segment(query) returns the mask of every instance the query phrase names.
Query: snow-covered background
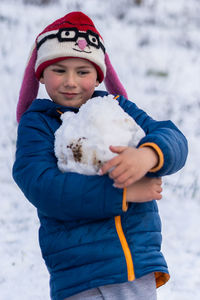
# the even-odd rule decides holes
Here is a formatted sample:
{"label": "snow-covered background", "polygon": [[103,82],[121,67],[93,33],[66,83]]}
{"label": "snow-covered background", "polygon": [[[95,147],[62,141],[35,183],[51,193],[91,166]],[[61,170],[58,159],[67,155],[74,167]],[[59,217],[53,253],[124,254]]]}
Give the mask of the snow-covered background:
{"label": "snow-covered background", "polygon": [[[142,7],[133,6],[134,0],[69,0],[51,1],[50,5],[43,6],[31,5],[24,5],[29,0],[0,0],[0,7],[0,87],[0,126],[1,130],[0,149],[0,300],[7,300],[14,299],[45,300],[49,299],[48,275],[40,254],[37,235],[38,223],[35,208],[31,206],[12,180],[11,171],[14,158],[17,125],[15,119],[16,104],[24,68],[30,49],[37,34],[47,25],[55,19],[60,17],[73,10],[81,10],[90,16],[94,21],[105,41],[110,58],[127,90],[130,98],[156,119],[170,119],[174,121],[189,139],[189,156],[185,168],[175,175],[164,179],[163,201],[158,202],[163,223],[163,248],[171,274],[171,279],[168,284],[158,290],[158,300],[200,300],[200,200],[200,175],[199,171],[200,157],[198,148],[200,135],[200,31],[200,0],[144,0]],[[45,92],[41,90],[39,95],[43,96]]]}

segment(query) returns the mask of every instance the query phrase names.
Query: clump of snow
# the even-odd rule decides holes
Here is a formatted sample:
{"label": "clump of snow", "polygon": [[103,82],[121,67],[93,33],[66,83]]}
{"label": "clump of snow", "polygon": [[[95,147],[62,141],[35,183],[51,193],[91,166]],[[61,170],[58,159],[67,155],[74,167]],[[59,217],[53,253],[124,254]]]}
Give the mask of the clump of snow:
{"label": "clump of snow", "polygon": [[117,155],[109,149],[109,145],[118,146],[136,146],[144,135],[143,131],[137,124],[120,106],[117,100],[113,99],[112,94],[104,97],[97,97],[90,99],[84,104],[80,108],[78,113],[70,112],[65,112],[61,117],[63,123],[62,124],[55,134],[55,153],[58,160],[58,166],[60,170],[64,172],[68,171],[91,175],[97,174],[101,166],[107,161]]}

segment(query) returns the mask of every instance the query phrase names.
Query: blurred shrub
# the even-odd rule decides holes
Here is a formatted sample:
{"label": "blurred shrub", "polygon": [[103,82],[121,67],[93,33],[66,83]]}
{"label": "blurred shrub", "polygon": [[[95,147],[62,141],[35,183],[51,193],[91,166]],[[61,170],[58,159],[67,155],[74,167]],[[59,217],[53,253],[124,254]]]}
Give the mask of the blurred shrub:
{"label": "blurred shrub", "polygon": [[23,3],[26,4],[39,5],[37,6],[43,5],[41,6],[52,4],[58,2],[57,0],[23,0]]}
{"label": "blurred shrub", "polygon": [[141,5],[143,1],[144,0],[133,0],[134,4],[139,5]]}

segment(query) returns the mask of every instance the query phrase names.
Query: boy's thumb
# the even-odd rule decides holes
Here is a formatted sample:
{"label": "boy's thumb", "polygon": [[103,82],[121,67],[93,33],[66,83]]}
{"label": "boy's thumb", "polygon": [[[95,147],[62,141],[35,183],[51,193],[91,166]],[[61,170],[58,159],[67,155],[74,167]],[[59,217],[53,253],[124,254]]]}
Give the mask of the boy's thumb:
{"label": "boy's thumb", "polygon": [[121,153],[126,149],[128,148],[125,146],[112,146],[112,145],[109,147],[112,152],[114,153],[118,153],[119,154]]}

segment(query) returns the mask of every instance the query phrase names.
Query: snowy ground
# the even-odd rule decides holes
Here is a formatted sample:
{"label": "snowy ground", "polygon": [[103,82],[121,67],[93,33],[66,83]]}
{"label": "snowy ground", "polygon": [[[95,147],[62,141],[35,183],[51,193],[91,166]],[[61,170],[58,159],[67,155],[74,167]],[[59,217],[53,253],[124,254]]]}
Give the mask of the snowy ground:
{"label": "snowy ground", "polygon": [[[24,6],[21,0],[0,1],[0,30],[1,34],[0,51],[0,68],[1,80],[0,99],[1,103],[0,120],[1,131],[0,152],[0,189],[1,193],[0,228],[0,300],[7,300],[14,299],[45,300],[49,299],[48,275],[40,255],[37,236],[38,222],[35,209],[26,200],[12,180],[11,173],[15,149],[16,129],[15,112],[18,92],[27,56],[36,35],[48,24],[55,19],[72,10],[81,10],[92,17],[104,38],[111,60],[127,89],[130,98],[154,117],[158,119],[172,119],[187,136],[189,143],[189,156],[188,161],[184,169],[175,175],[164,179],[164,186],[163,199],[159,204],[163,225],[163,248],[171,273],[171,279],[168,284],[158,290],[158,300],[196,300],[200,299],[200,235],[199,230],[200,198],[199,194],[200,186],[200,176],[199,172],[200,158],[198,149],[200,133],[199,125],[200,117],[200,90],[199,86],[200,74],[200,36],[199,32],[200,20],[200,1],[196,0],[144,0],[144,5],[139,8],[130,5],[131,0],[118,1],[110,0],[78,0],[54,1],[58,3],[44,8],[34,6]],[[41,89],[40,94],[45,94]]]}

